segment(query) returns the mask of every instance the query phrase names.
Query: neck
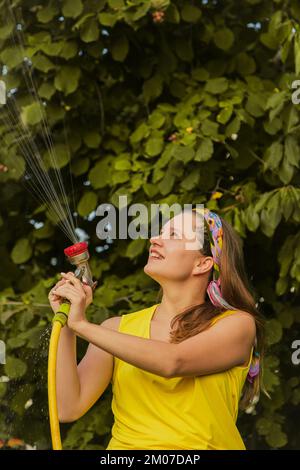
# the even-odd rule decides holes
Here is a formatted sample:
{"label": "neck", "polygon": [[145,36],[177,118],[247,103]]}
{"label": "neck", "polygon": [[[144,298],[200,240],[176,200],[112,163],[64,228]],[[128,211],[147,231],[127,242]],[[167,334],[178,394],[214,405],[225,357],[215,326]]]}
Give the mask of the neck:
{"label": "neck", "polygon": [[164,286],[162,286],[163,294],[161,302],[156,312],[157,314],[162,320],[169,321],[178,314],[189,307],[201,304],[205,302],[205,290],[200,288],[198,282],[196,286],[187,285],[183,282],[180,282],[180,284]]}

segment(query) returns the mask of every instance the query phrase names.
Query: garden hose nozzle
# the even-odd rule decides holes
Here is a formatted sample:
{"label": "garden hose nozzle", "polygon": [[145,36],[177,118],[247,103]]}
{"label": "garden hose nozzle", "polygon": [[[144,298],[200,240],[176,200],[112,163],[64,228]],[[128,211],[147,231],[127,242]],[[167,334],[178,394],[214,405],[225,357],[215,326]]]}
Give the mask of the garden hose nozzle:
{"label": "garden hose nozzle", "polygon": [[[88,246],[86,242],[79,242],[65,249],[64,252],[68,260],[71,264],[76,266],[76,269],[74,275],[83,282],[88,284],[92,289],[94,285],[90,268],[88,263],[89,257]],[[52,322],[59,321],[63,327],[66,323],[70,308],[70,302],[66,299],[64,299],[54,317],[53,318]]]}

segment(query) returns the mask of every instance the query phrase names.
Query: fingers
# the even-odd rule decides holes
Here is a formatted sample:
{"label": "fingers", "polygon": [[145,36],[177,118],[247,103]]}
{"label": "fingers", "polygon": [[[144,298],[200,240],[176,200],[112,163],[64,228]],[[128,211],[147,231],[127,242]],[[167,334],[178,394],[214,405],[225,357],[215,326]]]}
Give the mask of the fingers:
{"label": "fingers", "polygon": [[87,296],[91,296],[93,295],[93,291],[91,287],[88,284],[84,283],[82,285],[84,291]]}
{"label": "fingers", "polygon": [[85,302],[86,298],[85,292],[82,290],[83,291],[78,291],[74,286],[69,283],[65,283],[65,285],[58,287],[52,292],[56,295],[58,295],[67,299],[74,303],[78,303]]}
{"label": "fingers", "polygon": [[75,287],[76,287],[82,291],[83,291],[83,289],[81,281],[77,278],[76,277],[73,272],[70,272],[66,273],[61,273],[62,277],[67,281],[68,281]]}
{"label": "fingers", "polygon": [[55,285],[54,288],[59,287],[65,284],[66,282],[66,280],[64,279],[59,280]]}

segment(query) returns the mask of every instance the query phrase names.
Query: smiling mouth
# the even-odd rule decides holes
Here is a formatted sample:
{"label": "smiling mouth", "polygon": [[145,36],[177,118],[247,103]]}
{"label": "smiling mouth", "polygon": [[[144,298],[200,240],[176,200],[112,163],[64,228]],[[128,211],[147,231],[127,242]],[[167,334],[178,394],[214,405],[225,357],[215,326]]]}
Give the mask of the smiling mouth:
{"label": "smiling mouth", "polygon": [[164,258],[156,253],[154,252],[149,254],[149,258],[160,260],[163,260]]}

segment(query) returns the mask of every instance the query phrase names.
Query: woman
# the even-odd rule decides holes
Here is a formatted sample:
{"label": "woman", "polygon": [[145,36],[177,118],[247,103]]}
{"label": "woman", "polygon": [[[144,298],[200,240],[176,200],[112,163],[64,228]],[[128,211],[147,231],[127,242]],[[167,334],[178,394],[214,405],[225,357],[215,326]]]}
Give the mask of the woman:
{"label": "woman", "polygon": [[[52,308],[56,311],[63,296],[71,301],[68,325],[63,328],[59,344],[57,368],[57,396],[60,421],[67,422],[78,419],[94,404],[112,381],[113,393],[112,408],[115,418],[111,439],[106,450],[121,449],[246,449],[235,423],[239,406],[246,409],[259,396],[263,350],[264,323],[249,289],[245,273],[241,241],[230,225],[215,213],[206,209],[202,213],[198,211],[183,212],[170,219],[164,226],[161,235],[150,239],[150,253],[144,272],[160,284],[162,292],[161,302],[138,311],[106,320],[99,326],[86,321],[85,310],[92,300],[91,290],[74,277],[72,273],[65,274],[49,295]],[[76,334],[91,343],[82,361],[76,365]],[[200,243],[201,249],[186,249],[191,240]],[[204,222],[204,239],[199,230]]]}

